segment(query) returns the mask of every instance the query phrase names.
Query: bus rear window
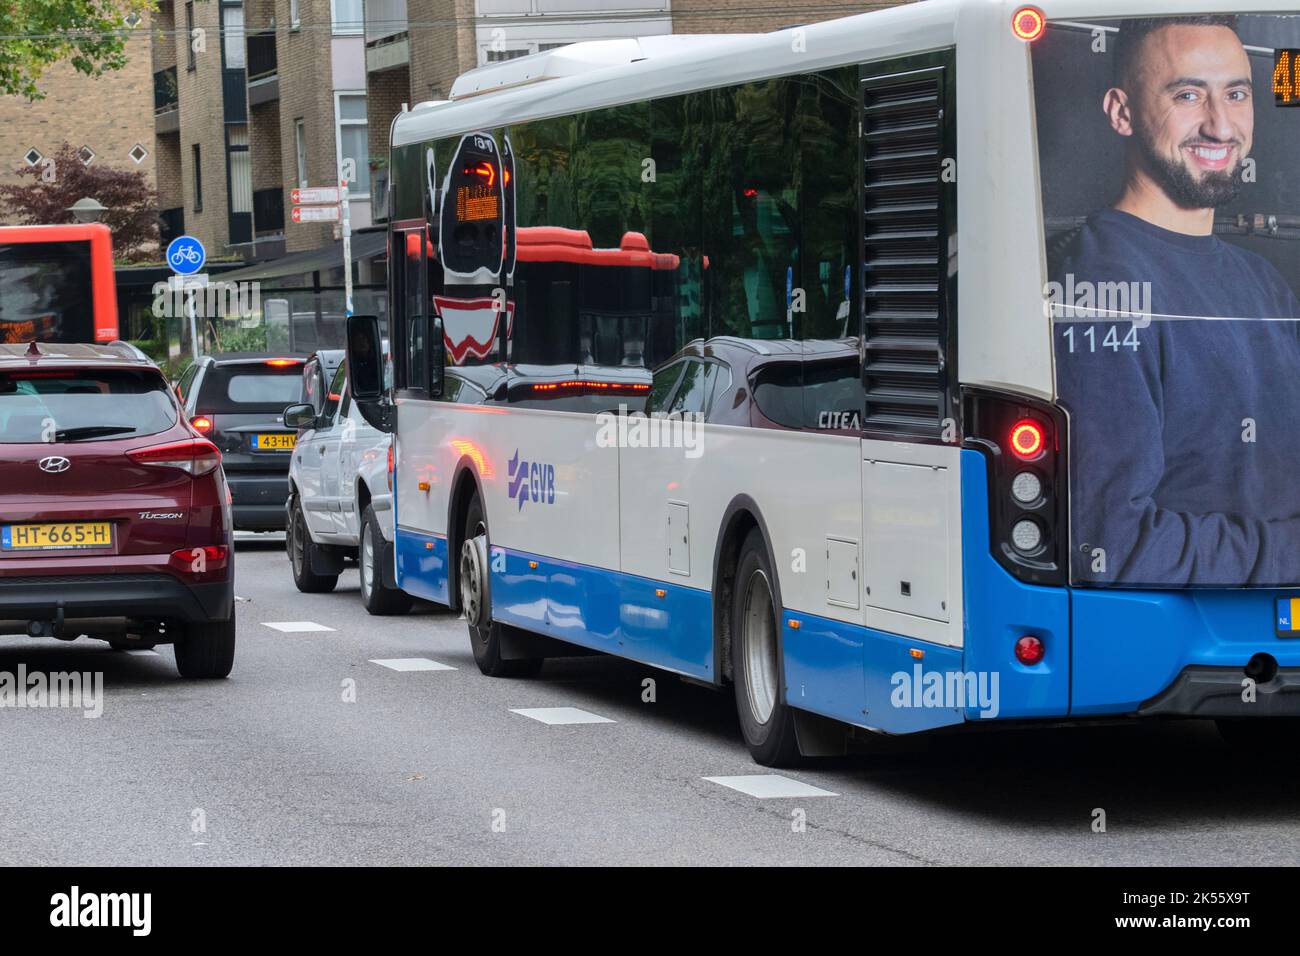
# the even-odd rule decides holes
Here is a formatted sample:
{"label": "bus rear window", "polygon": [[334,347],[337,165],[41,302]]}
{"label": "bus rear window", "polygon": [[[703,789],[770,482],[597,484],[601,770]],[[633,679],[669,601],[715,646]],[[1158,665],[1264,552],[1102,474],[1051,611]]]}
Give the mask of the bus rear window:
{"label": "bus rear window", "polygon": [[94,341],[93,307],[89,241],[17,243],[0,245],[0,343],[22,343],[33,341]]}

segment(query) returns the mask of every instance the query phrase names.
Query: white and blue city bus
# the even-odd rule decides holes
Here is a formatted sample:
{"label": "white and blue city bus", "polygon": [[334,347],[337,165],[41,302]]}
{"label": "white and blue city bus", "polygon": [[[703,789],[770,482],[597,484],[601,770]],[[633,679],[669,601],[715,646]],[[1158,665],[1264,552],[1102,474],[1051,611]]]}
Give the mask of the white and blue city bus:
{"label": "white and blue city bus", "polygon": [[[456,81],[448,101],[420,105],[396,118],[391,135],[390,285],[395,387],[383,392],[353,351],[354,389],[368,416],[395,432],[396,582],[409,593],[464,610],[478,666],[489,675],[535,673],[544,657],[578,649],[608,652],[718,686],[733,685],[745,742],[762,764],[841,750],[850,729],[900,734],[989,721],[1070,720],[1125,715],[1216,718],[1227,736],[1250,744],[1289,738],[1300,709],[1300,389],[1300,169],[1299,15],[1282,0],[1255,0],[1237,16],[1220,0],[1045,0],[1034,8],[995,0],[930,0],[772,34],[589,42],[474,70]],[[379,354],[373,321],[355,318],[349,345]]]}

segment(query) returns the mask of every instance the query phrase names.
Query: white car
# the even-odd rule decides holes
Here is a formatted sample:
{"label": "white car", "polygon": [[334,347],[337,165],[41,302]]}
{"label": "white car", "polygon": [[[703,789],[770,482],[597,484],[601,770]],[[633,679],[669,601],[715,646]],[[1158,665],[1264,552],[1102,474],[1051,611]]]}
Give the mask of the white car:
{"label": "white car", "polygon": [[[304,382],[304,395],[317,401],[285,409],[284,424],[299,427],[289,471],[289,496],[287,502],[287,547],[295,584],[301,592],[316,593],[332,591],[348,559],[358,562],[362,600],[370,614],[404,614],[412,605],[412,597],[396,587],[394,573],[392,492],[389,484],[391,437],[366,423],[349,398],[345,365],[339,362],[326,389],[318,383]],[[318,374],[336,364],[322,351],[319,362],[309,361],[304,375]]]}

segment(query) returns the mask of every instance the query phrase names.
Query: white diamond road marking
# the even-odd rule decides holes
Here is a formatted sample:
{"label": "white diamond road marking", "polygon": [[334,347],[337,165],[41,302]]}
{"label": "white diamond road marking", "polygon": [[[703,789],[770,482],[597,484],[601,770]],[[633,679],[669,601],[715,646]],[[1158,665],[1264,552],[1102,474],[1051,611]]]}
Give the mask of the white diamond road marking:
{"label": "white diamond road marking", "polygon": [[403,658],[399,659],[373,659],[369,662],[400,672],[419,671],[453,671],[457,668],[426,658]]}
{"label": "white diamond road marking", "polygon": [[732,776],[706,777],[702,778],[759,799],[813,797],[837,796],[838,794],[789,778],[775,774],[760,774]]}
{"label": "white diamond road marking", "polygon": [[335,629],[310,621],[291,621],[287,622],[261,622],[265,626],[284,633],[325,632],[331,632]]}
{"label": "white diamond road marking", "polygon": [[553,707],[549,708],[535,708],[511,709],[512,712],[549,725],[587,724],[596,723],[615,723],[616,721],[573,707]]}

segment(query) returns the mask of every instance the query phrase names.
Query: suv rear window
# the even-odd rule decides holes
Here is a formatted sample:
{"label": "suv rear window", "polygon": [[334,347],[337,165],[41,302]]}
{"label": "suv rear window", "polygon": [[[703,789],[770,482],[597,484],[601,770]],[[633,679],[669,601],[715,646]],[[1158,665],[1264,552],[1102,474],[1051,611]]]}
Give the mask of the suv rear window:
{"label": "suv rear window", "polygon": [[65,441],[117,440],[164,431],[176,423],[176,407],[163,375],[153,370],[93,369],[39,370],[0,372],[0,443],[13,444]]}
{"label": "suv rear window", "polygon": [[287,406],[299,402],[303,367],[301,362],[276,367],[259,363],[222,366],[213,366],[203,378],[197,402],[197,412],[205,414],[280,414]]}

